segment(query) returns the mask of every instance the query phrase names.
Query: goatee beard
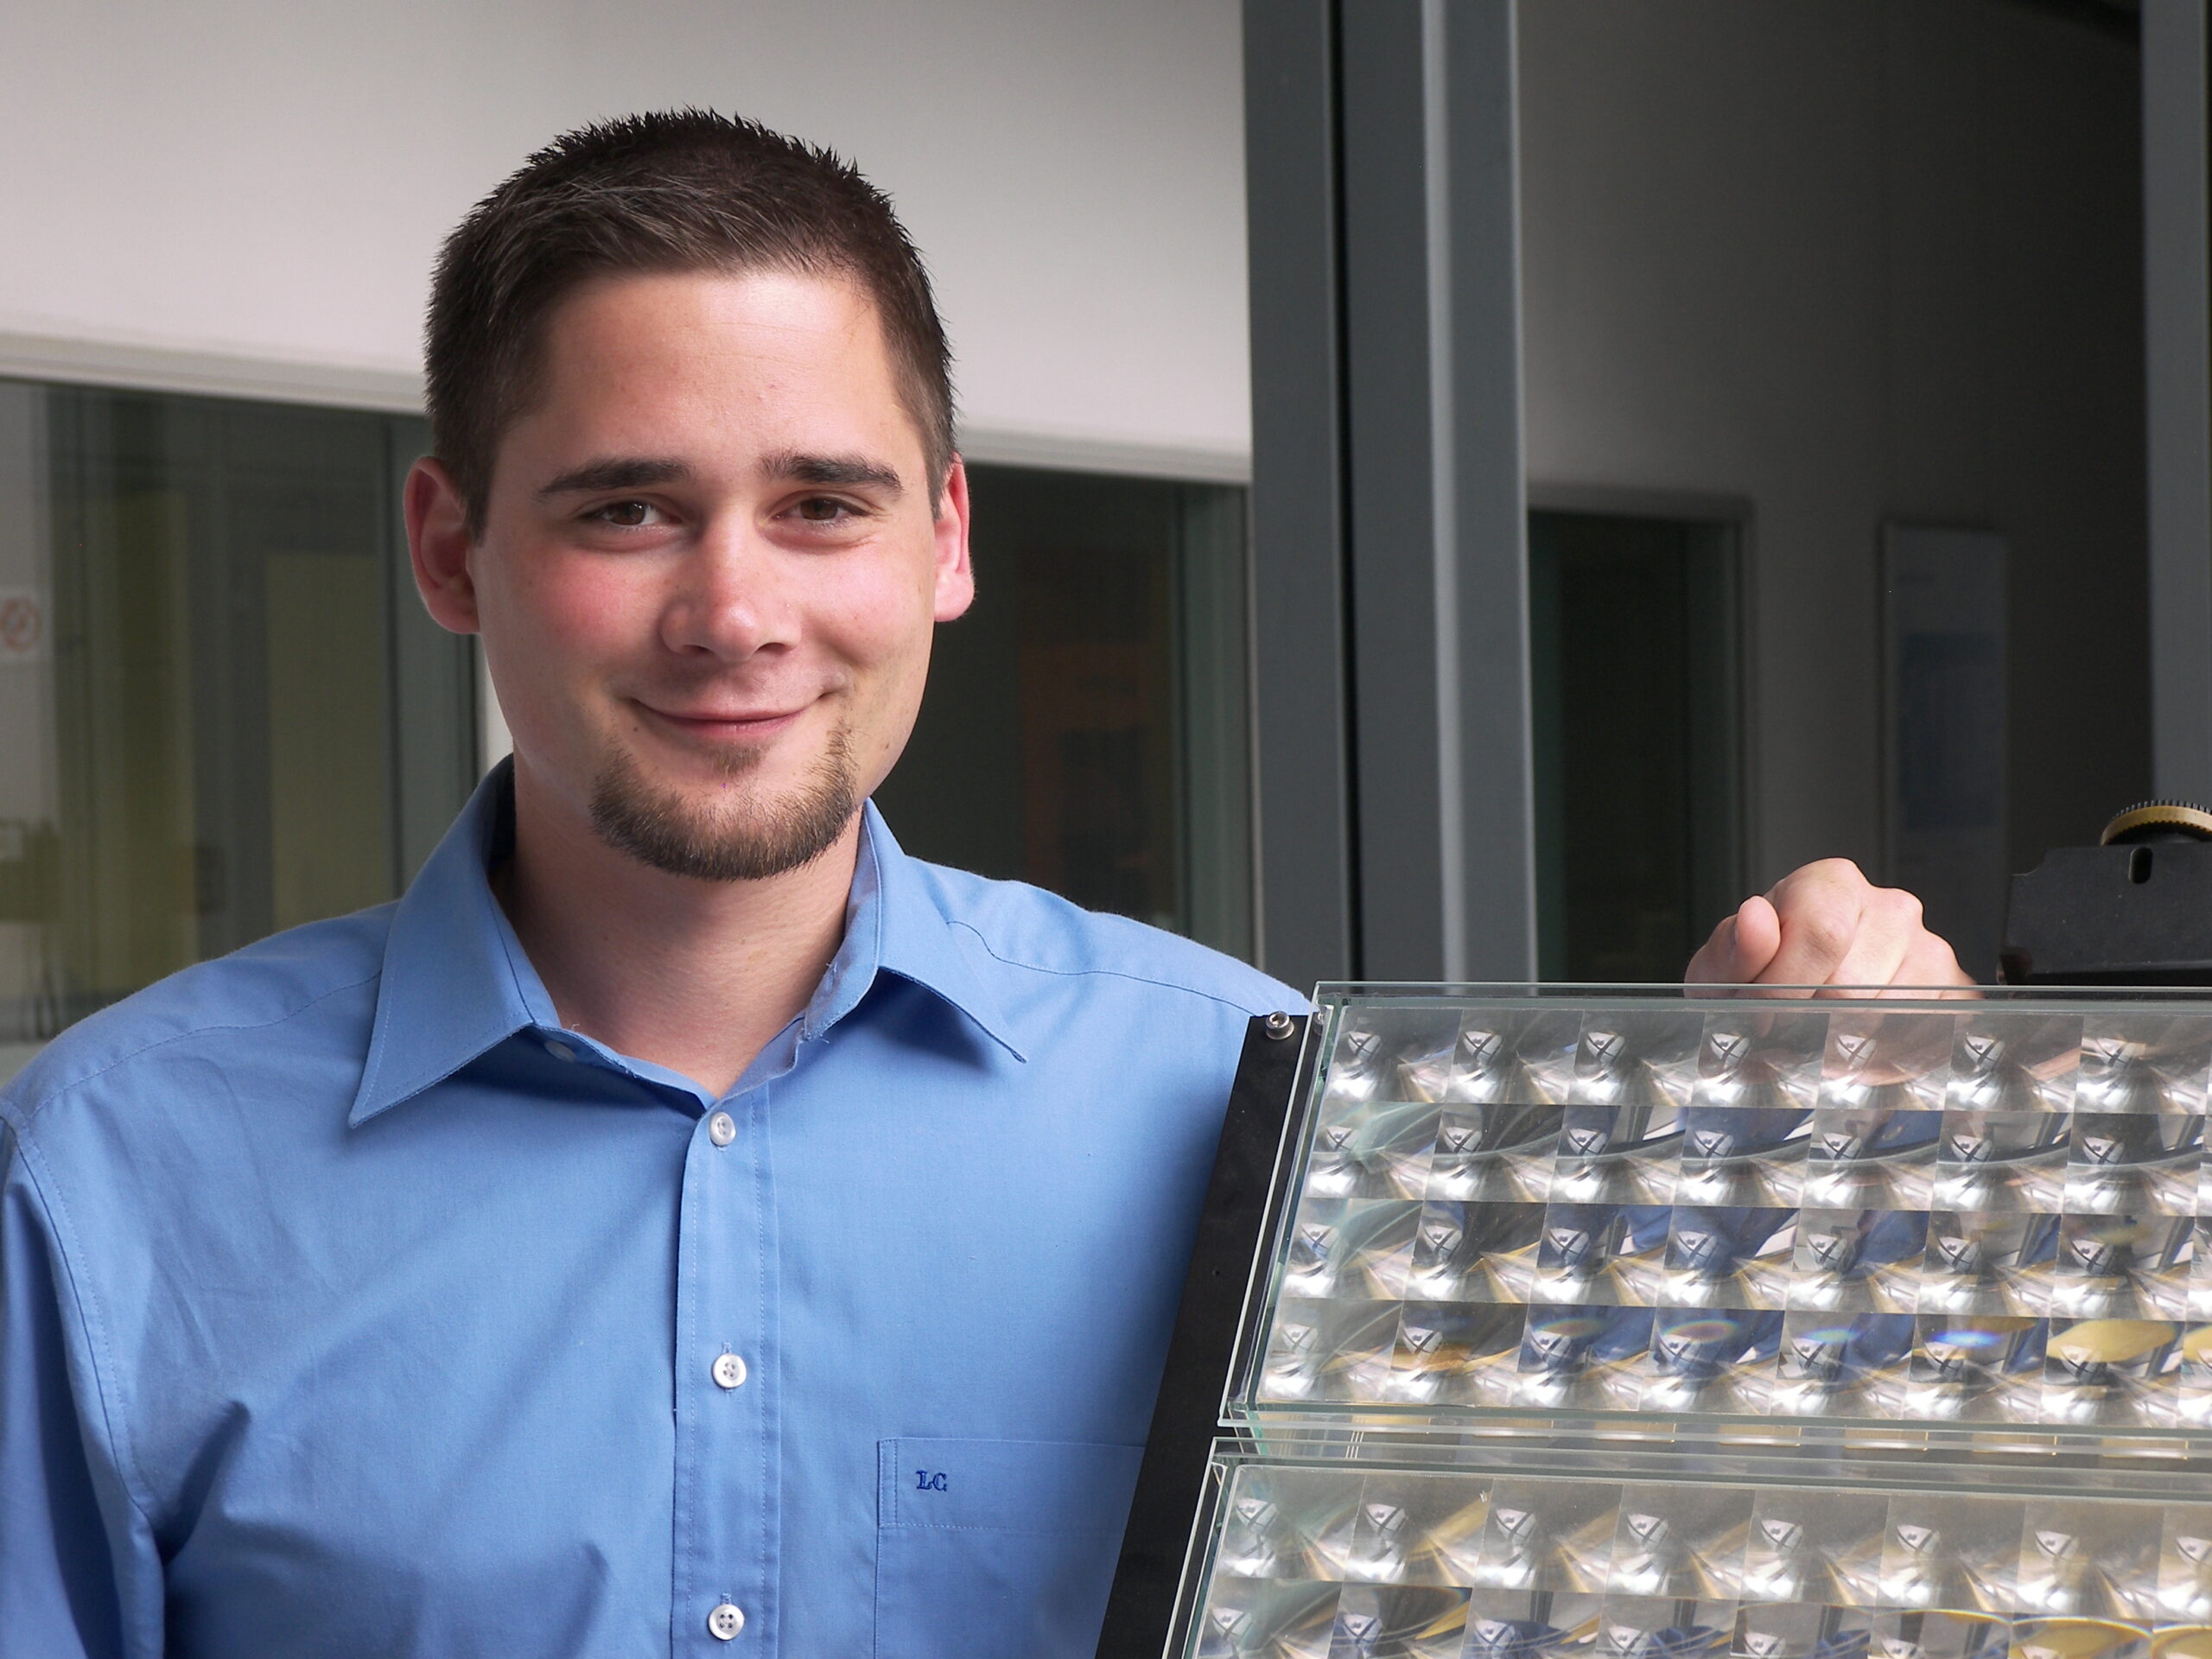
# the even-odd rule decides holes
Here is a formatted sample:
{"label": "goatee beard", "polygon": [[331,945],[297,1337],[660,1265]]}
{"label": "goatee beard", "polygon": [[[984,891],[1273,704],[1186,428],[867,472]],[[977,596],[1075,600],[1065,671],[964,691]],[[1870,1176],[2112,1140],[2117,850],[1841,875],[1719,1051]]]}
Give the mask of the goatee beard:
{"label": "goatee beard", "polygon": [[[595,779],[590,806],[592,825],[607,844],[668,874],[715,882],[764,880],[802,868],[833,847],[859,808],[845,731],[835,730],[810,778],[792,795],[779,800],[757,801],[734,787],[722,802],[703,807],[673,789],[656,789],[644,779],[628,753],[617,752]],[[758,766],[758,752],[734,758],[723,768],[733,781]]]}

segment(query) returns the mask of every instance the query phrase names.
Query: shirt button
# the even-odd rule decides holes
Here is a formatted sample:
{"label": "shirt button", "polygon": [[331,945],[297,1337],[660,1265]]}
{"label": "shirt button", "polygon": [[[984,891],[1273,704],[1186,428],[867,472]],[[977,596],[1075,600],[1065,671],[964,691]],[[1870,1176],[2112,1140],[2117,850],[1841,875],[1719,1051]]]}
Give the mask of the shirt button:
{"label": "shirt button", "polygon": [[544,1046],[547,1052],[557,1059],[566,1062],[572,1062],[575,1058],[575,1052],[569,1045],[558,1040],[548,1039]]}
{"label": "shirt button", "polygon": [[713,1362],[712,1371],[714,1381],[724,1389],[735,1389],[747,1381],[747,1369],[741,1357],[733,1353],[722,1353]]}
{"label": "shirt button", "polygon": [[708,1618],[708,1627],[713,1637],[723,1641],[732,1640],[741,1632],[744,1623],[744,1614],[740,1608],[731,1603],[724,1603],[713,1609]]}
{"label": "shirt button", "polygon": [[708,1128],[709,1137],[715,1147],[728,1147],[736,1136],[736,1128],[734,1120],[727,1112],[716,1111],[709,1120]]}

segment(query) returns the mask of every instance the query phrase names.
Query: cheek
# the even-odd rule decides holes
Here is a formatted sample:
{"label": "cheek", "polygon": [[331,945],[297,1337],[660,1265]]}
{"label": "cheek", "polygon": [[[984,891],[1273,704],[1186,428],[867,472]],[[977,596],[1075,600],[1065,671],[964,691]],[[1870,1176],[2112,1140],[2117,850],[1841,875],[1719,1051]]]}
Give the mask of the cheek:
{"label": "cheek", "polygon": [[885,565],[870,569],[861,580],[841,585],[833,600],[817,612],[824,642],[861,673],[893,683],[925,668],[934,624],[931,597],[927,588],[918,588],[909,569]]}
{"label": "cheek", "polygon": [[538,553],[515,562],[496,598],[502,601],[497,619],[541,654],[538,668],[558,668],[557,656],[571,652],[589,654],[632,643],[640,628],[651,631],[658,603],[638,580],[627,579],[619,566],[566,557],[557,551]]}

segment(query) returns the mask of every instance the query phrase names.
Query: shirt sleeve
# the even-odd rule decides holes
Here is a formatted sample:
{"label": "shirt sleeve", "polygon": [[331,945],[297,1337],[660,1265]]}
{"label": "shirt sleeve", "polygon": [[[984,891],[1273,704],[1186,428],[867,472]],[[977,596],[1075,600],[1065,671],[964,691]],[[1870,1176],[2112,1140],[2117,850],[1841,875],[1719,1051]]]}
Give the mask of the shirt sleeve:
{"label": "shirt sleeve", "polygon": [[0,1656],[35,1655],[58,1659],[119,1659],[159,1649],[159,1590],[153,1592],[151,1648],[125,1635],[133,1620],[126,1606],[130,1585],[158,1586],[159,1567],[147,1531],[113,1474],[92,1426],[100,1407],[70,1352],[73,1309],[67,1299],[66,1267],[16,1128],[0,1099]]}

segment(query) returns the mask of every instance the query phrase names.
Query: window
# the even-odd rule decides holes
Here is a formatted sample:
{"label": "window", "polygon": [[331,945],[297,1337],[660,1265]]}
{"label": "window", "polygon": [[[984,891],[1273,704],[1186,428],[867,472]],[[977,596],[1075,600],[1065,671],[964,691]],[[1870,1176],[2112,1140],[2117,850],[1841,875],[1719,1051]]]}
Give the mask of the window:
{"label": "window", "polygon": [[294,925],[391,899],[427,853],[474,780],[470,648],[429,623],[407,578],[396,518],[397,480],[423,446],[420,421],[368,414],[0,380],[0,1076],[61,1027],[179,968]]}
{"label": "window", "polygon": [[928,692],[912,743],[876,798],[903,846],[918,855],[995,876],[1029,880],[1087,906],[1133,916],[1248,958],[1253,951],[1243,499],[1240,487],[977,465],[970,467],[978,600],[968,617],[939,631]]}

